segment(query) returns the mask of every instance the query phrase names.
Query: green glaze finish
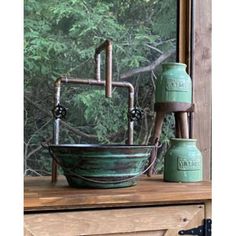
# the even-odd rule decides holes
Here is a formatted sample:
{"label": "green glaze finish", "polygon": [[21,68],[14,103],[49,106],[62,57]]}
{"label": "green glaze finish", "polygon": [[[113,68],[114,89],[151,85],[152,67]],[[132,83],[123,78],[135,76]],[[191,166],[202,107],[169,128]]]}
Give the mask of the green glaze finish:
{"label": "green glaze finish", "polygon": [[202,167],[202,155],[196,145],[196,139],[187,139],[175,138],[171,140],[170,147],[165,155],[164,162],[164,180],[172,182],[193,182],[202,181],[203,176]]}
{"label": "green glaze finish", "polygon": [[162,65],[162,73],[160,77],[161,78],[157,80],[156,89],[156,102],[159,103],[168,102],[172,102],[191,103],[192,101],[192,84],[190,76],[186,73],[186,65],[182,63],[166,63]]}
{"label": "green glaze finish", "polygon": [[[77,187],[107,188],[115,188],[126,187],[134,185],[137,183],[138,178],[134,177],[141,174],[145,167],[153,147],[154,146],[125,145],[71,145],[50,145],[49,147],[55,158],[62,168],[70,186]],[[101,182],[103,183],[97,183],[79,178],[81,176],[92,180]],[[130,180],[125,180],[129,178],[133,178]]]}

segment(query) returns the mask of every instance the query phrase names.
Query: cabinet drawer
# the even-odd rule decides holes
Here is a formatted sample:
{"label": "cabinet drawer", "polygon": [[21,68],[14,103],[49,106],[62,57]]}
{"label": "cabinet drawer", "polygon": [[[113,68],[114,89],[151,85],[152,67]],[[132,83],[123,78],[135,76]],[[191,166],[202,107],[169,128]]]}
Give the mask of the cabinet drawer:
{"label": "cabinet drawer", "polygon": [[25,235],[30,236],[30,235],[39,236],[64,236],[87,235],[136,235],[140,236],[144,235],[167,236],[177,236],[180,229],[187,229],[199,226],[204,218],[204,205],[185,205],[169,206],[147,207],[105,210],[88,210],[84,211],[52,213],[31,214],[27,214],[24,216],[25,224]]}

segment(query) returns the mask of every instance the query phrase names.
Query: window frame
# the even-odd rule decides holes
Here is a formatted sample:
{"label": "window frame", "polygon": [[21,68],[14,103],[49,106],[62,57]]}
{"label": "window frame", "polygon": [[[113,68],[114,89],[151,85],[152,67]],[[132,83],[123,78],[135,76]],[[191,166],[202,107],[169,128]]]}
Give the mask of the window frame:
{"label": "window frame", "polygon": [[211,180],[212,140],[212,126],[211,122],[212,118],[212,96],[211,85],[212,81],[211,76],[211,26],[212,22],[211,17],[211,7],[212,1],[210,0],[203,1],[193,0],[178,0],[178,34],[177,61],[187,64],[187,72],[191,75],[193,86],[193,103],[195,108],[193,113],[189,114],[189,121],[190,127],[189,132],[190,138],[196,138],[198,142],[198,146],[203,154],[203,176],[204,180]]}

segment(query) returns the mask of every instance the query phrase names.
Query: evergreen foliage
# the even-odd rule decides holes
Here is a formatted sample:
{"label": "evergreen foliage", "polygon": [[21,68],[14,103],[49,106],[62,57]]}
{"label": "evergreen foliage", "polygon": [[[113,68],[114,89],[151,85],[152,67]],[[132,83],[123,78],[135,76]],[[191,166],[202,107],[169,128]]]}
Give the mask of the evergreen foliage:
{"label": "evergreen foliage", "polygon": [[[113,39],[113,81],[119,81],[122,74],[135,68],[141,68],[149,65],[166,52],[175,49],[176,45],[176,0],[121,0],[117,1],[109,0],[95,0],[91,1],[79,0],[25,0],[24,9],[25,14],[24,25],[24,70],[25,78],[24,82],[25,92],[25,175],[42,175],[50,173],[50,158],[46,150],[41,149],[41,141],[52,139],[52,121],[51,110],[53,106],[53,83],[60,75],[64,75],[82,78],[94,78],[94,49],[106,39]],[[127,92],[123,89],[114,89],[112,99],[106,99],[103,91],[96,87],[82,86],[76,87],[64,86],[62,93],[62,103],[69,112],[65,122],[73,129],[62,128],[61,143],[125,143],[127,136]],[[144,73],[139,73],[124,79],[135,85],[135,104],[145,110],[145,119],[135,125],[135,135],[134,140],[136,144],[150,144],[153,125],[154,110],[153,112],[155,82],[158,78],[161,66],[157,66],[154,70]],[[166,118],[161,139],[166,143],[173,134],[174,119],[170,113]],[[102,55],[102,76],[104,76],[104,55]],[[71,129],[82,131],[81,135],[75,134]],[[175,56],[173,55],[166,60],[175,60]]]}

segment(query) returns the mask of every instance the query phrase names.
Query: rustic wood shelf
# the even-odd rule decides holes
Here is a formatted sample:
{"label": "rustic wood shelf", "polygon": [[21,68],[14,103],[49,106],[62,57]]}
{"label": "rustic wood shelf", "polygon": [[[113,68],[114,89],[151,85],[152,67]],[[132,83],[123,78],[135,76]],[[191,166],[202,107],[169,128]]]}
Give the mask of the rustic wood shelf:
{"label": "rustic wood shelf", "polygon": [[43,236],[47,235],[58,236],[91,235],[127,235],[131,236],[135,235],[144,236],[149,235],[170,236],[174,236],[178,235],[179,230],[187,229],[201,225],[204,218],[211,218],[211,182],[206,181],[195,183],[169,183],[163,181],[162,176],[149,177],[142,177],[136,186],[126,188],[110,189],[83,189],[69,187],[64,176],[59,176],[58,182],[52,185],[50,177],[25,177],[24,215],[25,227],[25,236]]}
{"label": "rustic wood shelf", "polygon": [[64,177],[60,176],[56,184],[52,184],[49,177],[25,177],[25,181],[24,208],[25,212],[33,211],[73,209],[98,208],[109,207],[132,206],[157,205],[181,203],[191,203],[209,200],[211,199],[211,183],[206,181],[195,183],[170,183],[162,181],[162,176],[150,177],[152,178],[142,177],[136,186],[127,188],[109,189],[81,189],[69,187]]}

